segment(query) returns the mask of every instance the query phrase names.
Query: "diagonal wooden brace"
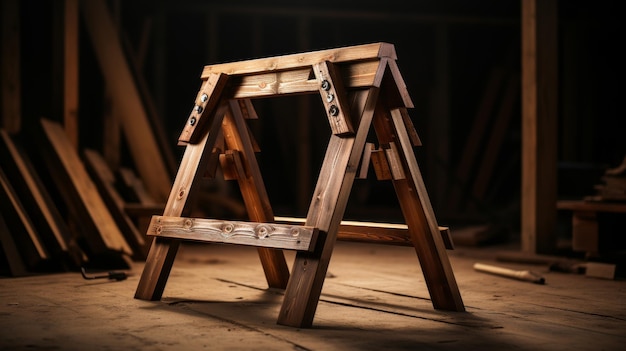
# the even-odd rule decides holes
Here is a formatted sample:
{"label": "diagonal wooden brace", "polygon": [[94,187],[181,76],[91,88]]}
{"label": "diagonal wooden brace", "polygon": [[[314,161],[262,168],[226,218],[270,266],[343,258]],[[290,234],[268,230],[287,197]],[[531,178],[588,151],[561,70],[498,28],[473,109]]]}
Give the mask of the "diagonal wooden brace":
{"label": "diagonal wooden brace", "polygon": [[220,100],[220,97],[228,79],[228,75],[221,73],[212,73],[204,80],[195,100],[194,106],[179,138],[179,144],[196,143],[202,134],[203,125],[207,125],[207,120],[211,118]]}
{"label": "diagonal wooden brace", "polygon": [[326,61],[313,65],[313,71],[319,83],[319,91],[327,114],[331,129],[333,134],[338,135],[351,135],[355,133],[349,115],[349,109],[347,101],[347,96],[343,84],[342,79],[335,65]]}

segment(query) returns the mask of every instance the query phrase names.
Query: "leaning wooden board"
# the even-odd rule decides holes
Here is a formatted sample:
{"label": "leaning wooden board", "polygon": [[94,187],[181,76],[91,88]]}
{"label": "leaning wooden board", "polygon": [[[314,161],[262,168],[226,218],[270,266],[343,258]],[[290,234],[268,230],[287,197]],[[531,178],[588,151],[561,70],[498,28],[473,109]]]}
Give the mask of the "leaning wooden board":
{"label": "leaning wooden board", "polygon": [[73,240],[70,231],[35,169],[19,140],[5,131],[0,131],[0,162],[16,193],[26,209],[31,220],[34,228],[41,237],[43,245],[49,252],[53,259],[59,263],[71,266],[79,266],[84,257],[83,253]]}
{"label": "leaning wooden board", "polygon": [[62,127],[57,123],[42,117],[41,124],[47,144],[41,148],[51,175],[65,201],[72,216],[76,219],[76,223],[91,252],[96,254],[111,251],[117,252],[132,256],[133,252],[110,213],[98,191],[96,186],[88,174],[77,152],[68,140]]}
{"label": "leaning wooden board", "polygon": [[[0,243],[7,246],[11,251],[15,247],[25,266],[29,268],[37,268],[50,257],[33,225],[27,213],[1,168],[0,169],[0,212],[1,212],[9,232],[9,237],[4,236],[8,233],[3,233]],[[6,257],[10,262],[11,267],[20,267],[16,257],[13,253],[7,253]]]}

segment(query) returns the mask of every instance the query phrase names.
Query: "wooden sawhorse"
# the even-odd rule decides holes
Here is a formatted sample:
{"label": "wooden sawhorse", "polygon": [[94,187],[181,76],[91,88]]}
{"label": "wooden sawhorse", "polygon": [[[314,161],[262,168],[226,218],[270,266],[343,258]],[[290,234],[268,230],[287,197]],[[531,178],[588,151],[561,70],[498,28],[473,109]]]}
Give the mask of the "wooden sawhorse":
{"label": "wooden sawhorse", "polygon": [[[179,140],[186,148],[163,215],[152,218],[148,231],[154,238],[134,298],[158,301],[162,296],[179,244],[183,240],[256,245],[269,287],[286,289],[277,324],[298,327],[311,327],[333,249],[339,233],[342,219],[353,182],[364,154],[370,156],[379,179],[392,179],[408,230],[408,239],[415,248],[434,308],[455,311],[464,311],[464,307],[433,210],[413,150],[419,140],[407,112],[413,105],[397,65],[394,45],[386,42],[207,66],[202,71],[202,84]],[[304,225],[276,223],[256,159],[254,144],[245,119],[257,117],[250,100],[292,94],[320,93],[332,132],[323,163]],[[186,218],[192,206],[191,199],[202,175],[213,176],[219,164],[226,177],[237,180],[251,222]],[[380,148],[372,151],[365,141],[373,124]],[[282,249],[298,250],[290,275]],[[368,167],[369,160],[361,166]]]}

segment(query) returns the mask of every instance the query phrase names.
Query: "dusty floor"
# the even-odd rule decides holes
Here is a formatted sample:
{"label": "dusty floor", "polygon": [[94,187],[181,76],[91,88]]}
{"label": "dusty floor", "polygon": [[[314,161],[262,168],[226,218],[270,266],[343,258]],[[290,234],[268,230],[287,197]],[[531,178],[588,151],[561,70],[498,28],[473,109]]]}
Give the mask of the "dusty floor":
{"label": "dusty floor", "polygon": [[[594,279],[581,275],[551,272],[546,267],[496,262],[494,249],[459,249],[449,252],[467,312],[448,312],[433,310],[414,250],[410,248],[339,242],[336,247],[312,328],[300,329],[277,325],[276,320],[282,299],[282,291],[267,288],[255,248],[223,245],[189,245],[181,247],[161,301],[152,302],[133,299],[143,264],[137,264],[124,281],[84,280],[78,272],[0,279],[0,350],[530,350],[623,350],[626,343],[626,281]],[[476,272],[472,267],[476,261],[518,269],[532,269],[547,278],[544,286]],[[293,254],[287,251],[288,262],[292,262]]]}

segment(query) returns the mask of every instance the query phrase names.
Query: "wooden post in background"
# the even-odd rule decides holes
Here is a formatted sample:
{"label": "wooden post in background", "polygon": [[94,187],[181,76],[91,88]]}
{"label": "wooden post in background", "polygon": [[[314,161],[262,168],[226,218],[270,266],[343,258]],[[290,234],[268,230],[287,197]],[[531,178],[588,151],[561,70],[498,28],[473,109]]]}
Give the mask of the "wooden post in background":
{"label": "wooden post in background", "polygon": [[79,63],[78,30],[79,26],[78,11],[78,0],[65,0],[64,23],[64,59],[64,86],[63,84],[64,95],[63,118],[65,130],[69,137],[76,147],[78,147],[79,130],[78,121],[79,95],[78,91]]}
{"label": "wooden post in background", "polygon": [[20,130],[21,124],[21,93],[20,70],[20,25],[19,0],[3,0],[0,6],[1,10],[1,17],[0,25],[1,35],[0,42],[2,46],[0,52],[1,54],[0,59],[1,69],[0,77],[2,84],[2,93],[0,103],[2,107],[0,118],[0,127],[11,133],[16,133]]}
{"label": "wooden post in background", "polygon": [[556,230],[557,126],[558,117],[557,112],[558,97],[557,92],[557,16],[557,0],[521,0],[522,20],[522,58],[522,172],[521,205],[521,243],[522,251],[530,253],[548,253],[556,247]]}

